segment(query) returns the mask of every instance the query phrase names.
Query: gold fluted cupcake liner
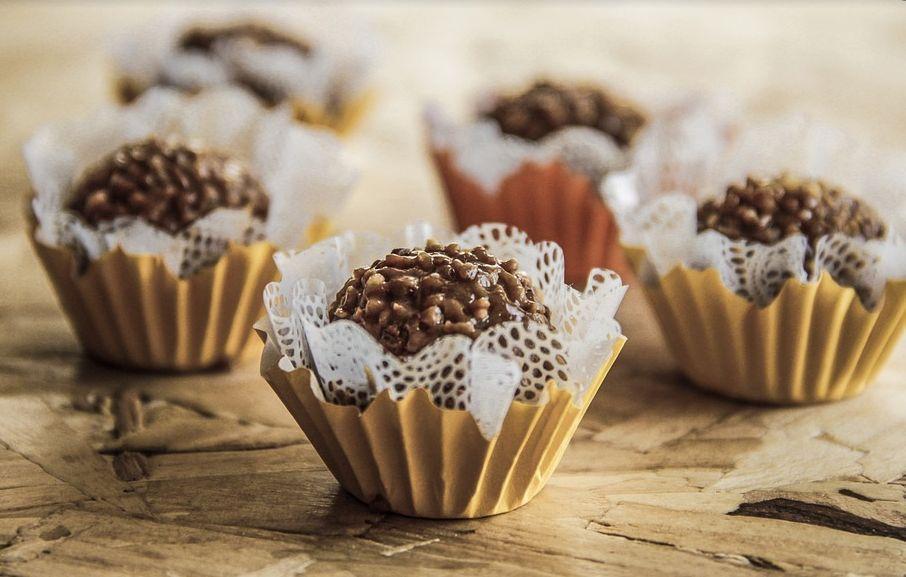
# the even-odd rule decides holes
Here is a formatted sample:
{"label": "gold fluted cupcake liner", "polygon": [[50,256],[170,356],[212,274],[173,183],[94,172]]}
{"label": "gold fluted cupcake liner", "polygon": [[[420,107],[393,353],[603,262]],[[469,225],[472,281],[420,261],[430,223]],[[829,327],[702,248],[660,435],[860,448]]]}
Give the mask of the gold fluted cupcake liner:
{"label": "gold fluted cupcake liner", "polygon": [[[815,283],[788,280],[774,301],[762,308],[731,292],[723,283],[716,269],[696,270],[678,266],[654,283],[641,283],[671,351],[683,372],[698,386],[735,398],[751,401],[784,404],[812,403],[837,400],[858,395],[871,382],[893,350],[906,325],[906,280],[888,281],[880,303],[871,311],[866,309],[853,289],[841,286],[825,271]],[[640,279],[650,275],[644,249],[626,246],[626,253]]]}
{"label": "gold fluted cupcake liner", "polygon": [[502,181],[496,191],[486,191],[476,182],[457,167],[454,157],[447,151],[433,150],[432,155],[459,230],[486,222],[499,222],[513,225],[527,233],[532,239],[554,241],[562,247],[565,257],[566,281],[575,284],[583,284],[587,279],[589,270],[594,267],[607,268],[615,271],[626,279],[630,271],[625,261],[618,238],[618,230],[615,217],[603,201],[590,179],[558,161],[544,164],[526,163]]}
{"label": "gold fluted cupcake liner", "polygon": [[375,94],[373,90],[369,90],[355,97],[335,110],[328,110],[323,106],[305,102],[297,99],[293,101],[293,108],[295,116],[299,121],[308,124],[329,128],[341,136],[347,136],[351,134],[365,116],[375,100]]}
{"label": "gold fluted cupcake liner", "polygon": [[[356,128],[372,106],[375,99],[375,91],[367,90],[344,103],[337,108],[329,110],[324,106],[296,98],[291,103],[293,114],[298,121],[311,125],[328,128],[341,136],[348,136]],[[125,77],[115,79],[113,86],[114,96],[119,103],[126,104],[131,103],[149,88]]]}
{"label": "gold fluted cupcake liner", "polygon": [[491,441],[484,438],[470,412],[439,408],[433,404],[426,389],[415,389],[399,401],[393,401],[385,390],[365,410],[323,402],[312,388],[312,374],[304,368],[285,373],[277,364],[280,354],[274,342],[267,342],[266,331],[258,330],[266,344],[261,365],[262,374],[295,419],[341,486],[361,501],[376,508],[410,516],[432,518],[475,518],[507,512],[528,503],[544,486],[558,464],[579,423],[626,340],[621,337],[578,406],[569,392],[548,383],[549,402],[539,405],[513,402],[497,435]]}
{"label": "gold fluted cupcake liner", "polygon": [[68,248],[52,247],[33,239],[35,249],[45,268],[60,303],[86,353],[93,358],[120,367],[145,370],[190,371],[228,363],[237,358],[248,341],[253,323],[262,310],[261,296],[265,287],[277,275],[273,257],[275,246],[262,242],[247,246],[231,246],[216,264],[186,278],[178,278],[166,266],[160,256],[127,254],[118,248],[90,263],[84,272],[79,272],[77,258]]}
{"label": "gold fluted cupcake liner", "polygon": [[336,228],[332,220],[321,216],[317,216],[312,219],[305,231],[304,240],[305,246],[309,246],[335,234]]}
{"label": "gold fluted cupcake liner", "polygon": [[[186,278],[179,278],[168,269],[160,256],[127,254],[120,247],[105,254],[81,271],[75,254],[69,248],[48,246],[36,240],[33,230],[29,237],[44,267],[59,301],[83,349],[89,356],[116,366],[141,370],[191,371],[229,363],[238,358],[248,341],[254,321],[263,313],[262,294],[267,284],[275,278],[274,246],[266,241],[247,246],[231,245],[216,263]],[[306,240],[313,243],[333,230],[329,220],[317,218],[307,231]]]}

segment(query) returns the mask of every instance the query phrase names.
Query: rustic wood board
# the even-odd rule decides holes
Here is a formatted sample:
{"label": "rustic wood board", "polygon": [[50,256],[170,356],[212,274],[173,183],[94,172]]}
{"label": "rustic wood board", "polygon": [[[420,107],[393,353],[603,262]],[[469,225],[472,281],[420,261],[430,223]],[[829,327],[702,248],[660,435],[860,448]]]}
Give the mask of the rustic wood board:
{"label": "rustic wood board", "polygon": [[[677,375],[639,293],[631,290],[620,316],[630,341],[548,487],[529,506],[486,520],[433,522],[373,512],[341,491],[257,371],[257,343],[234,371],[164,378],[113,371],[83,360],[25,240],[21,208],[28,181],[18,151],[23,139],[40,123],[85,112],[109,96],[103,49],[108,34],[161,13],[155,6],[6,4],[0,7],[0,159],[0,271],[0,514],[0,576],[227,575],[286,577],[297,575],[736,575],[903,575],[906,571],[906,342],[863,397],[835,404],[801,408],[768,408],[736,403],[693,390]],[[418,114],[424,98],[461,108],[468,94],[494,81],[516,82],[536,70],[560,70],[653,90],[666,84],[735,90],[757,112],[779,112],[795,104],[867,132],[884,145],[903,145],[906,135],[906,77],[899,73],[906,58],[906,9],[892,3],[855,6],[850,4],[775,6],[698,4],[630,6],[460,5],[425,7],[409,4],[364,7],[388,37],[378,79],[382,100],[350,148],[362,159],[364,178],[339,223],[349,228],[392,228],[419,217],[445,225],[447,214],[423,150]]]}

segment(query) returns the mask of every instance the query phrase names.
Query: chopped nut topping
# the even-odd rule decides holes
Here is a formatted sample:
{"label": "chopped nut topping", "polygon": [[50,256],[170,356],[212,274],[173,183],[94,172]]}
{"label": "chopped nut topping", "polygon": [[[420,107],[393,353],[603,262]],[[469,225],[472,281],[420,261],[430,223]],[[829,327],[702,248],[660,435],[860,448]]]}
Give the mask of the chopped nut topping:
{"label": "chopped nut topping", "polygon": [[[215,49],[217,43],[232,42],[247,42],[258,46],[283,47],[295,50],[302,56],[308,56],[312,51],[312,46],[304,40],[258,22],[242,22],[219,26],[197,26],[186,31],[179,40],[179,47],[185,51],[203,52],[218,59],[222,59]],[[237,69],[232,71],[233,81],[253,93],[265,106],[272,107],[281,103],[287,96],[283,89],[266,81],[261,77]],[[161,84],[169,85],[171,80],[165,76],[160,79]]]}
{"label": "chopped nut topping", "polygon": [[186,31],[180,39],[179,46],[184,50],[195,50],[210,52],[217,41],[242,40],[265,46],[284,46],[295,49],[303,55],[311,53],[311,46],[305,41],[260,23],[252,22],[242,22],[222,26],[210,27],[196,26]]}
{"label": "chopped nut topping", "polygon": [[216,208],[249,208],[254,216],[265,220],[268,212],[269,199],[258,182],[241,162],[211,151],[201,151],[176,142],[168,142],[152,137],[142,141],[124,145],[88,171],[74,188],[69,207],[93,226],[123,216],[140,217],[153,225],[171,233],[181,231]]}
{"label": "chopped nut topping", "polygon": [[494,107],[485,115],[497,123],[504,133],[535,141],[567,126],[583,126],[593,128],[608,134],[621,147],[627,147],[645,122],[644,116],[632,107],[618,102],[602,90],[588,86],[567,87],[547,81],[538,81],[528,91],[515,96],[499,98]]}
{"label": "chopped nut topping", "polygon": [[328,312],[330,320],[348,319],[360,324],[392,353],[402,355],[415,353],[439,337],[448,334],[462,334],[474,339],[483,330],[493,325],[515,320],[550,323],[550,311],[540,301],[529,277],[518,271],[518,263],[514,260],[501,262],[482,247],[466,250],[455,244],[443,245],[430,239],[424,249],[397,249],[368,268],[357,269],[338,293]]}
{"label": "chopped nut topping", "polygon": [[800,233],[806,236],[813,249],[821,236],[842,232],[845,236],[869,239],[884,238],[887,228],[875,211],[857,199],[819,180],[803,179],[783,175],[776,178],[766,179],[748,177],[743,185],[730,185],[723,200],[708,200],[698,208],[698,231],[713,229],[733,240],[742,238],[766,244],[773,244],[791,235]]}

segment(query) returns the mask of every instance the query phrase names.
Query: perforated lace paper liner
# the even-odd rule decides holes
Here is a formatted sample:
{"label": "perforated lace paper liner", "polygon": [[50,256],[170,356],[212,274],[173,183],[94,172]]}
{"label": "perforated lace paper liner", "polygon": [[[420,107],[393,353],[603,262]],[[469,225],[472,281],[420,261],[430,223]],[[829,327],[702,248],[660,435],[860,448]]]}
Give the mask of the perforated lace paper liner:
{"label": "perforated lace paper liner", "polygon": [[[785,172],[798,176],[819,178],[839,185],[881,209],[892,200],[896,204],[890,191],[902,189],[902,183],[880,182],[865,151],[845,134],[797,115],[745,128],[736,138],[695,148],[697,155],[673,153],[668,149],[657,154],[641,151],[630,171],[609,175],[601,190],[616,212],[624,245],[643,246],[656,276],[661,277],[680,264],[697,269],[716,268],[727,288],[762,307],[772,302],[788,278],[814,283],[824,270],[841,285],[855,288],[866,308],[874,308],[883,293],[887,280],[906,278],[906,245],[892,228],[885,239],[867,241],[834,233],[818,240],[814,253],[814,265],[809,272],[805,267],[808,244],[804,235],[795,234],[771,246],[744,240],[734,241],[713,230],[697,233],[697,199],[722,195],[729,183],[743,181],[747,175],[772,176]],[[683,138],[671,143],[650,144],[662,147],[684,147]],[[687,136],[694,139],[694,131]]]}
{"label": "perforated lace paper liner", "polygon": [[[458,168],[478,183],[489,194],[494,194],[502,181],[527,162],[544,163],[560,160],[573,170],[587,176],[597,187],[611,174],[631,170],[637,156],[642,153],[644,163],[657,162],[688,165],[686,158],[710,158],[709,152],[716,147],[722,147],[732,133],[737,115],[735,101],[726,95],[685,93],[667,96],[635,95],[636,100],[643,102],[649,116],[649,123],[642,128],[629,151],[621,150],[610,136],[592,128],[582,127],[565,127],[536,142],[529,141],[503,133],[493,120],[480,119],[461,125],[456,124],[436,105],[427,106],[424,113],[432,146],[437,150],[450,151],[455,155]],[[685,147],[669,146],[670,142],[685,142]],[[708,171],[710,166],[699,166],[699,173]]]}
{"label": "perforated lace paper liner", "polygon": [[[107,107],[87,118],[44,127],[25,144],[24,153],[34,192],[32,207],[37,222],[36,239],[50,246],[69,247],[89,262],[118,247],[131,254],[160,254],[170,271],[185,277],[216,261],[231,243],[246,244],[265,239],[282,248],[293,248],[313,220],[334,214],[345,200],[358,174],[347,163],[338,139],[325,131],[306,128],[294,123],[288,109],[264,110],[251,95],[237,89],[218,89],[190,97],[165,89],[151,89],[131,107]],[[153,135],[164,139],[174,137],[203,148],[217,150],[245,162],[263,186],[271,200],[267,221],[257,219],[247,210],[218,208],[174,236],[134,217],[121,217],[94,230],[66,207],[73,187],[84,171],[123,144]]]}
{"label": "perforated lace paper liner", "polygon": [[[367,90],[374,61],[379,50],[377,37],[366,23],[349,15],[320,12],[316,8],[305,15],[293,14],[283,18],[272,8],[266,13],[239,10],[226,13],[199,12],[159,21],[150,26],[129,30],[113,41],[111,49],[118,73],[143,88],[153,86],[164,76],[176,86],[189,91],[227,85],[236,76],[252,79],[256,83],[273,90],[326,108],[354,99]],[[311,45],[311,50],[306,56],[287,46],[271,46],[240,42],[224,42],[218,48],[216,56],[180,51],[177,46],[182,33],[195,26],[223,26],[248,21],[260,23],[297,36]]]}
{"label": "perforated lace paper liner", "polygon": [[630,212],[640,204],[663,194],[678,192],[698,198],[711,192],[702,184],[712,182],[716,178],[726,151],[738,137],[740,117],[734,100],[725,95],[713,94],[705,96],[689,96],[678,100],[661,114],[654,116],[635,142],[630,164],[626,169],[610,172],[602,184],[602,196],[611,208],[617,211]]}
{"label": "perforated lace paper liner", "polygon": [[577,404],[621,334],[614,315],[627,288],[613,271],[592,269],[584,293],[565,285],[562,249],[552,242],[532,243],[524,233],[506,225],[488,224],[469,228],[460,235],[443,239],[467,247],[483,245],[500,260],[515,258],[534,283],[551,312],[552,329],[540,323],[507,322],[484,330],[476,340],[460,335],[445,335],[412,356],[399,357],[387,352],[362,326],[350,321],[328,322],[327,306],[355,268],[367,265],[400,246],[422,246],[429,236],[442,236],[425,225],[408,227],[400,242],[372,235],[351,233],[325,240],[297,254],[278,253],[276,260],[284,280],[270,284],[265,291],[265,303],[273,331],[283,356],[279,366],[287,372],[302,366],[313,370],[318,377],[315,394],[329,402],[352,398],[361,409],[385,389],[397,401],[413,388],[427,388],[437,406],[469,410],[485,437],[492,438],[499,430],[511,402],[546,402],[542,395],[549,380],[572,393]]}

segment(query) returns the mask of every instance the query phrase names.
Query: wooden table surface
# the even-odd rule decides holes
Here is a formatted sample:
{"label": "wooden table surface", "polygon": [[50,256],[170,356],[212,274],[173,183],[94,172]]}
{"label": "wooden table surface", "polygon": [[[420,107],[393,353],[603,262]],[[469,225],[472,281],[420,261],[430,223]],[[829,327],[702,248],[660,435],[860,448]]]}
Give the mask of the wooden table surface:
{"label": "wooden table surface", "polygon": [[[693,390],[679,378],[637,290],[631,290],[620,314],[629,342],[548,486],[529,506],[486,520],[435,522],[371,512],[341,490],[257,371],[257,344],[233,371],[162,378],[110,370],[83,360],[23,234],[22,197],[29,187],[18,148],[39,124],[87,112],[108,97],[105,37],[177,7],[13,3],[0,6],[0,295],[0,575],[55,576],[158,575],[165,576],[230,575],[284,577],[299,575],[753,575],[903,575],[906,571],[906,342],[867,392],[854,400],[805,408],[769,408],[736,403]],[[644,92],[669,87],[729,89],[757,114],[801,108],[870,135],[882,146],[906,145],[906,4],[891,1],[854,4],[626,4],[557,6],[539,4],[422,6],[412,3],[348,8],[373,18],[386,39],[377,79],[382,99],[362,130],[349,144],[363,168],[363,178],[339,223],[347,228],[388,230],[419,217],[446,225],[444,204],[423,149],[418,111],[427,97],[461,110],[469,95],[484,86],[520,81],[537,71],[589,76]]]}

